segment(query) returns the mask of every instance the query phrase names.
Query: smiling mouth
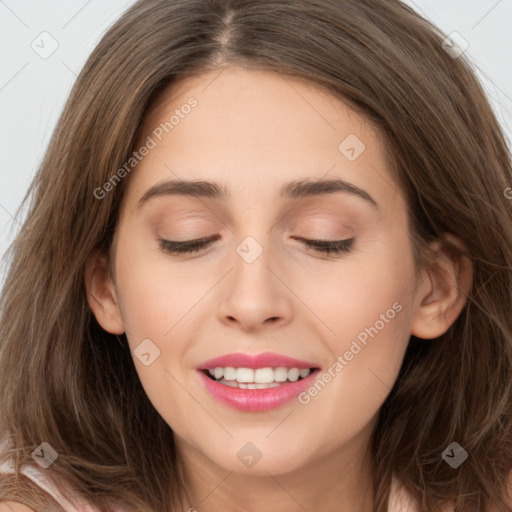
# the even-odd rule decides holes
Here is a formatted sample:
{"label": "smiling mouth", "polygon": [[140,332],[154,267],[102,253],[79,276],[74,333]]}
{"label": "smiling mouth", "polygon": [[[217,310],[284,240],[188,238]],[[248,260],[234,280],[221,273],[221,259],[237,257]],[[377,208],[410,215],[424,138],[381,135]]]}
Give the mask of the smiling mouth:
{"label": "smiling mouth", "polygon": [[278,387],[300,381],[308,377],[319,370],[318,368],[312,368],[306,369],[279,367],[275,368],[270,367],[257,369],[226,367],[217,367],[206,370],[202,370],[205,375],[212,380],[225,386],[242,389],[265,389]]}

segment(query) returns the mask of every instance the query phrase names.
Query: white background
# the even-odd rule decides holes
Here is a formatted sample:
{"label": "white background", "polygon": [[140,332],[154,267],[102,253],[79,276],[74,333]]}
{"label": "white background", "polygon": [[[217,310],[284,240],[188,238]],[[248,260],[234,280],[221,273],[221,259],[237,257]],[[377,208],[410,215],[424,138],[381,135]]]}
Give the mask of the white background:
{"label": "white background", "polygon": [[[123,12],[132,4],[134,0],[44,0],[0,0],[0,232],[0,256],[4,253],[20,226],[23,218],[15,218],[15,213],[40,162],[63,105],[79,71],[89,55],[104,33]],[[448,34],[458,31],[469,44],[466,54],[470,57],[508,137],[512,138],[512,70],[511,60],[512,40],[512,0],[407,0],[406,2]],[[58,48],[49,58],[43,59],[30,46],[45,30],[58,42]],[[0,267],[0,283],[3,282],[6,266],[4,262]]]}

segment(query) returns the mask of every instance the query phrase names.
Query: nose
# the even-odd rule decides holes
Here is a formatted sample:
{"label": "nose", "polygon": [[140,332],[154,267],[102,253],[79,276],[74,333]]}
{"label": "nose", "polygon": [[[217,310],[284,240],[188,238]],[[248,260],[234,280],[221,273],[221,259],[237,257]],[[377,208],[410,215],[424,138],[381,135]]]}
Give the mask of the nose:
{"label": "nose", "polygon": [[219,319],[230,326],[235,326],[247,332],[254,332],[264,329],[282,327],[292,320],[293,314],[292,293],[280,273],[279,267],[274,260],[270,261],[270,255],[268,251],[264,250],[253,262],[236,254],[233,268],[228,274],[224,283],[218,310]]}

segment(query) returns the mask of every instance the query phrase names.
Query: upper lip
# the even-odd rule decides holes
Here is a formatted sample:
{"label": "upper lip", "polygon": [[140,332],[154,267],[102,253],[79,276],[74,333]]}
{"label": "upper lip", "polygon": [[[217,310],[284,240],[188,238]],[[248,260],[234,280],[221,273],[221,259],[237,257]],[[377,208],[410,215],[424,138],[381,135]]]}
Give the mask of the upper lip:
{"label": "upper lip", "polygon": [[218,367],[229,367],[258,369],[268,367],[280,367],[304,369],[319,368],[319,365],[315,363],[297,359],[271,352],[266,352],[256,355],[241,353],[233,353],[224,355],[204,362],[197,367],[198,370],[206,370]]}

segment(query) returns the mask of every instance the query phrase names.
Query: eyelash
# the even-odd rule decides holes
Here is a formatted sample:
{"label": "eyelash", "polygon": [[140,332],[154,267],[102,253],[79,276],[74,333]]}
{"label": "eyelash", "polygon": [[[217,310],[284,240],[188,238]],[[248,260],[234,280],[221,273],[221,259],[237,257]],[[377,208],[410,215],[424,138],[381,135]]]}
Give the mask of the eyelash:
{"label": "eyelash", "polygon": [[[198,252],[202,249],[206,248],[219,238],[219,236],[211,238],[204,238],[183,242],[177,242],[163,239],[159,239],[161,249],[166,253],[175,254],[181,254]],[[351,252],[355,238],[331,241],[323,240],[298,239],[303,241],[306,246],[322,254],[333,254],[337,255]]]}

